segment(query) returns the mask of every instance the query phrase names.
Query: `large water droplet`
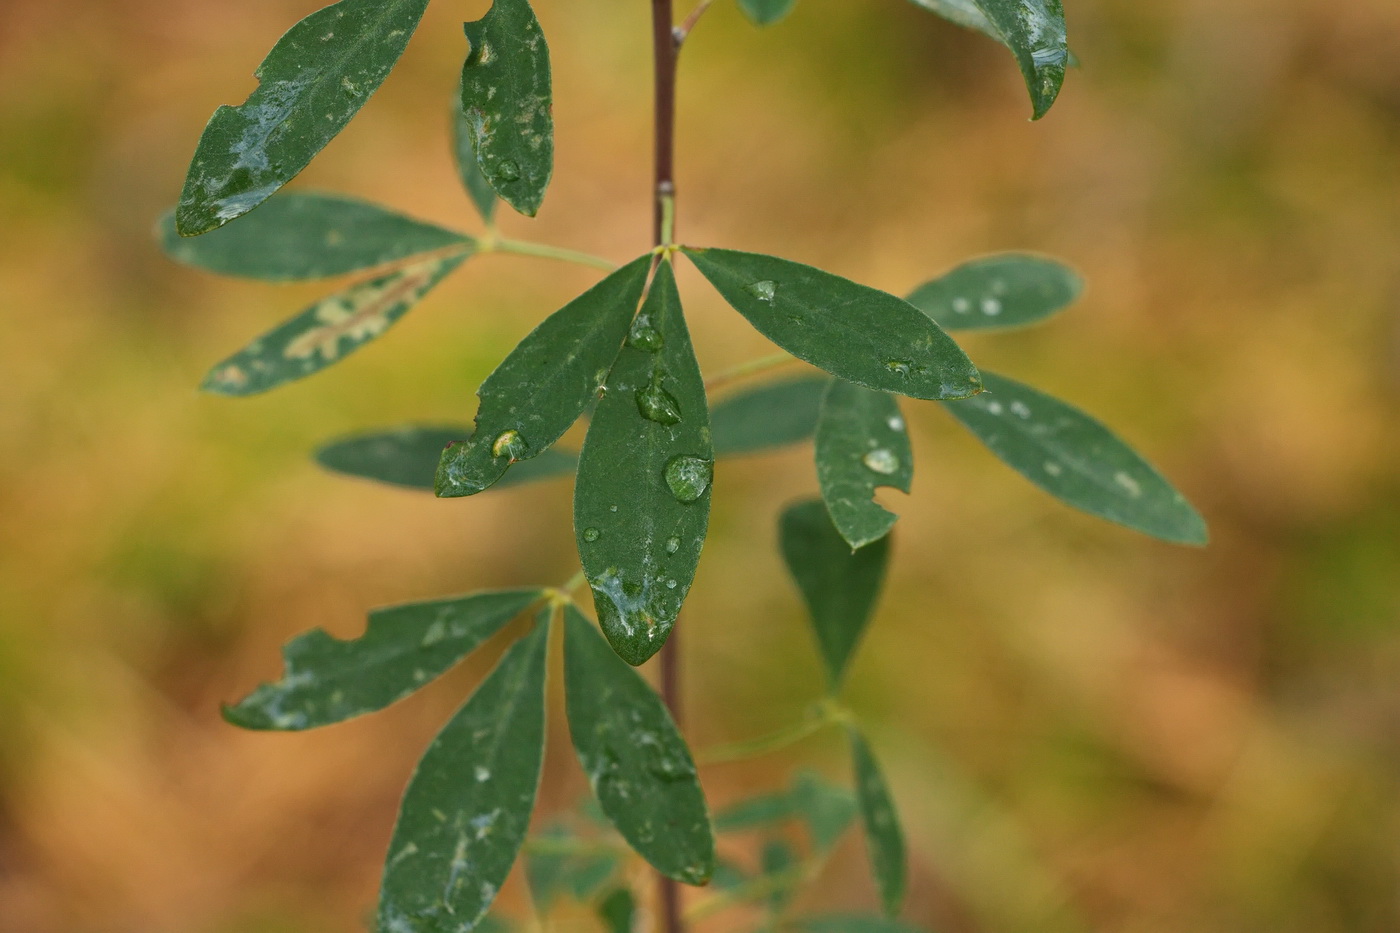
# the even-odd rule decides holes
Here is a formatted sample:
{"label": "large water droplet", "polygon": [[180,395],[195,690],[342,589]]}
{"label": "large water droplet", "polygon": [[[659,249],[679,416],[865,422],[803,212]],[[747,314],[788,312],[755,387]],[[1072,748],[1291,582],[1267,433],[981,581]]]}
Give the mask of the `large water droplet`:
{"label": "large water droplet", "polygon": [[582,534],[583,540],[590,543],[595,542],[601,537],[601,533],[599,529],[590,527],[584,530]]}
{"label": "large water droplet", "polygon": [[685,503],[694,502],[701,498],[709,487],[713,476],[713,465],[712,461],[693,456],[681,455],[670,460],[665,469],[665,481],[673,496],[679,501]]}
{"label": "large water droplet", "polygon": [[519,432],[514,430],[507,430],[496,437],[491,448],[494,457],[508,457],[513,461],[518,460],[527,451],[526,442]]}
{"label": "large water droplet", "polygon": [[512,182],[520,179],[520,169],[518,164],[514,160],[506,159],[500,162],[496,168],[496,174],[499,179],[508,182]]}
{"label": "large water droplet", "polygon": [[880,448],[867,452],[862,459],[865,466],[874,472],[884,475],[891,475],[897,472],[900,467],[899,459],[888,449]]}
{"label": "large water droplet", "polygon": [[673,554],[677,553],[681,545],[681,539],[677,536],[672,536],[665,542],[665,549],[668,554]]}
{"label": "large water droplet", "polygon": [[664,338],[660,331],[655,328],[650,319],[649,315],[640,315],[634,321],[628,335],[627,344],[633,348],[649,352],[655,352],[661,350],[664,346]]}
{"label": "large water droplet", "polygon": [[636,401],[641,415],[654,422],[665,425],[674,425],[681,421],[681,410],[678,400],[662,386],[663,376],[657,372],[649,385],[638,389],[636,393]]}
{"label": "large water droplet", "polygon": [[761,301],[771,303],[774,299],[778,285],[774,281],[765,280],[750,284],[744,287],[744,291]]}

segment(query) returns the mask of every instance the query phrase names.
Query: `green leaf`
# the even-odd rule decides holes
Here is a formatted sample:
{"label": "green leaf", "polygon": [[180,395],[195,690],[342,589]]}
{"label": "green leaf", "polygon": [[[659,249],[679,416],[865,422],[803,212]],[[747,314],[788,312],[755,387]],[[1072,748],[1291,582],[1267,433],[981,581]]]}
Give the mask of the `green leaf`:
{"label": "green leaf", "polygon": [[782,912],[791,900],[796,888],[801,881],[799,877],[783,877],[793,870],[799,863],[798,855],[788,843],[780,839],[773,839],[766,842],[761,850],[760,863],[762,876],[775,881],[774,886],[767,898],[769,909],[777,913]]}
{"label": "green leaf", "polygon": [[856,792],[866,836],[868,852],[873,874],[886,914],[893,916],[898,914],[904,897],[906,880],[905,843],[893,802],[884,778],[867,742],[858,730],[852,728],[848,730],[852,753]]}
{"label": "green leaf", "polygon": [[660,698],[638,673],[617,657],[609,645],[572,606],[566,607],[566,706],[573,744],[595,795],[607,817],[629,844],[662,874],[687,884],[704,884],[715,867],[715,849],[707,809],[691,754]]}
{"label": "green leaf", "polygon": [[713,891],[727,891],[745,884],[752,880],[751,874],[738,864],[720,857],[717,862],[716,868],[709,886]]}
{"label": "green leaf", "polygon": [[[526,872],[529,889],[537,911],[542,915],[547,914],[557,898],[566,891],[578,900],[585,901],[593,897],[616,873],[620,865],[620,859],[610,851],[569,851],[569,843],[584,843],[563,827],[554,827],[535,837],[545,844],[542,851],[532,851],[528,844],[526,850]],[[550,842],[561,844],[560,850],[552,851],[547,847]]]}
{"label": "green leaf", "polygon": [[806,440],[814,434],[822,397],[830,380],[825,378],[800,377],[773,382],[734,394],[715,405],[711,412],[712,436],[716,455],[736,455],[760,452]]}
{"label": "green leaf", "polygon": [[763,334],[791,354],[837,376],[863,386],[926,399],[964,398],[981,390],[977,371],[959,347],[935,324],[904,300],[806,265],[768,256],[720,249],[687,249],[683,250],[724,298]]}
{"label": "green leaf", "polygon": [[806,933],[925,933],[921,929],[892,919],[876,916],[852,915],[832,915],[821,917],[803,919],[796,922],[797,927]]}
{"label": "green leaf", "polygon": [[303,730],[331,724],[382,709],[407,696],[449,669],[545,594],[533,589],[484,593],[465,597],[408,604],[371,611],[364,636],[353,640],[338,640],[318,628],[292,639],[283,649],[285,670],[281,681],[261,685],[241,703],[223,708],[224,717],[235,726],[263,730]]}
{"label": "green leaf", "polygon": [[454,159],[462,185],[485,223],[489,226],[494,225],[494,215],[498,199],[494,189],[483,174],[472,146],[468,120],[460,107],[453,107]]}
{"label": "green leaf", "polygon": [[[432,491],[440,457],[447,446],[472,433],[471,426],[406,426],[352,435],[328,443],[315,451],[315,459],[322,467],[341,474],[417,490]],[[578,464],[574,453],[551,449],[509,471],[493,488],[503,488],[572,474]]]}
{"label": "green leaf", "polygon": [[787,821],[795,817],[798,812],[793,796],[789,791],[762,794],[738,801],[716,814],[713,821],[715,831],[722,833],[743,831]]}
{"label": "green leaf", "polygon": [[608,933],[631,933],[635,929],[637,904],[633,895],[627,888],[617,888],[601,900],[597,908],[597,914],[603,922]]}
{"label": "green leaf", "polygon": [[367,202],[330,194],[289,192],[267,202],[262,209],[233,224],[196,238],[181,237],[175,229],[174,212],[167,213],[160,222],[158,232],[162,248],[174,260],[219,274],[281,282],[324,278],[391,264],[418,254],[454,247],[472,249],[474,241],[463,234],[413,219]]}
{"label": "green leaf", "polygon": [[320,300],[295,317],[263,335],[210,370],[200,387],[205,391],[226,396],[248,396],[258,394],[326,369],[383,334],[445,277],[463,263],[470,253],[466,252],[420,261],[358,284]]}
{"label": "green leaf", "polygon": [[550,609],[544,609],[535,630],[511,647],[488,677],[429,746],[407,787],[393,835],[381,888],[377,928],[382,931],[421,931],[472,930],[489,908],[523,844],[537,794],[544,753],[546,664]]}
{"label": "green leaf", "polygon": [[218,107],[205,129],[187,175],[175,217],[180,236],[204,234],[254,209],[299,173],[339,133],[384,80],[399,59],[425,11],[429,0],[342,0],[301,20],[277,42],[255,73],[260,85],[242,105]]}
{"label": "green leaf", "polygon": [[482,172],[496,193],[520,213],[536,215],[553,171],[553,132],[551,78],[548,49],[540,26],[527,0],[496,0],[483,19],[464,25],[470,47],[462,73],[461,105],[471,146]]}
{"label": "green leaf", "polygon": [[520,343],[478,389],[480,401],[473,438],[444,450],[436,477],[436,494],[443,497],[469,496],[484,491],[501,478],[512,463],[536,457],[555,443],[596,397],[621,347],[644,287],[652,256],[643,256],[614,272],[545,320]]}
{"label": "green leaf", "polygon": [[1046,319],[1074,302],[1082,292],[1083,282],[1073,270],[1053,260],[1025,254],[999,254],[971,261],[918,287],[907,299],[946,330],[1002,329],[1023,326]]}
{"label": "green leaf", "polygon": [[986,373],[986,394],[946,407],[997,456],[1036,485],[1072,507],[1170,542],[1204,546],[1209,536],[1203,518],[1163,476],[1098,421],[1066,403],[1003,376]]}
{"label": "green leaf", "polygon": [[670,261],[660,262],[646,300],[607,379],[606,391],[596,408],[580,456],[574,500],[574,522],[579,554],[592,591],[600,627],[621,658],[639,665],[660,650],[675,623],[695,575],[708,524],[713,457],[703,379],[687,331]]}
{"label": "green leaf", "polygon": [[909,493],[913,472],[913,454],[898,403],[891,394],[866,389],[841,380],[833,380],[824,397],[816,434],[815,453],[816,470],[821,492],[835,526],[854,550],[885,537],[898,518],[873,500],[876,488],[888,487]]}
{"label": "green leaf", "polygon": [[1070,57],[1066,36],[1066,28],[1061,0],[912,0],[917,4],[951,21],[983,33],[1008,47],[1016,58],[1030,93],[1036,119],[1043,117],[1054,103],[1059,93]]}
{"label": "green leaf", "polygon": [[820,852],[830,849],[847,830],[856,816],[858,805],[854,794],[848,789],[832,784],[813,772],[805,771],[799,773],[794,781],[790,796],[796,809],[800,813],[810,832],[815,846]]}
{"label": "green leaf", "polygon": [[748,17],[758,26],[766,26],[771,25],[785,18],[791,11],[795,5],[796,0],[739,0],[739,6]]}

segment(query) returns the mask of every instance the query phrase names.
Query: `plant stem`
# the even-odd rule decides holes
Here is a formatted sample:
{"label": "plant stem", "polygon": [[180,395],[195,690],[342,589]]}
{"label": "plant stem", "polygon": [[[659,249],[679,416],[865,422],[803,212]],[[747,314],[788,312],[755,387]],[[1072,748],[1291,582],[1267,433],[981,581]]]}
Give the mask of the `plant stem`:
{"label": "plant stem", "polygon": [[700,753],[697,758],[701,764],[717,764],[749,759],[781,749],[801,741],[830,724],[849,721],[851,715],[832,700],[826,700],[814,705],[803,720],[771,733],[751,739],[719,746]]}
{"label": "plant stem", "polygon": [[480,248],[481,252],[498,252],[552,259],[579,264],[607,271],[613,271],[617,268],[616,264],[603,258],[572,250],[529,242],[503,239],[485,240]]}
{"label": "plant stem", "polygon": [[796,358],[785,352],[748,361],[716,374],[705,381],[705,389],[711,390],[725,386],[731,383],[753,375],[796,362]]}

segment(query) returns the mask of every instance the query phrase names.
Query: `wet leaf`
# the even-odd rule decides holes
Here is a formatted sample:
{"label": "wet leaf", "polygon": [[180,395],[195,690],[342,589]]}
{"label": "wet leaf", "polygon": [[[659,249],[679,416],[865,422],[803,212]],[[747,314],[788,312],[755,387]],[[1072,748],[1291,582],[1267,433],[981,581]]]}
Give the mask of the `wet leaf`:
{"label": "wet leaf", "polygon": [[905,843],[893,802],[884,778],[865,738],[852,727],[849,734],[853,760],[856,793],[866,837],[869,859],[885,912],[891,917],[898,914],[904,898],[906,878]]}
{"label": "wet leaf", "polygon": [[483,174],[472,146],[467,117],[458,106],[453,108],[454,159],[462,185],[488,227],[494,223],[494,216],[498,198],[490,183]]}
{"label": "wet leaf", "polygon": [[773,382],[730,395],[714,406],[711,412],[712,437],[716,454],[721,456],[757,453],[803,441],[814,435],[822,396],[830,379],[801,377]]}
{"label": "wet leaf", "polygon": [[854,794],[849,790],[831,783],[813,772],[805,771],[799,773],[794,781],[790,796],[796,809],[801,815],[808,828],[815,846],[820,852],[830,849],[849,828],[857,813],[858,805]]}
{"label": "wet leaf", "polygon": [[1061,0],[912,0],[917,4],[951,21],[983,33],[1007,46],[1015,56],[1030,93],[1036,120],[1045,115],[1058,97],[1070,57],[1066,37],[1064,14]]}
{"label": "wet leaf", "polygon": [[936,324],[904,300],[809,266],[768,256],[727,250],[684,248],[688,256],[728,302],[768,338],[793,355],[846,380],[867,387],[920,398],[944,399],[968,397],[980,389],[977,371],[965,354]]}
{"label": "wet leaf", "polygon": [[608,377],[606,391],[596,408],[581,452],[574,498],[574,523],[579,554],[592,591],[600,626],[620,657],[632,664],[641,664],[662,647],[674,625],[695,574],[708,525],[713,454],[703,380],[685,323],[670,261],[660,262],[650,292]]}
{"label": "wet leaf", "polygon": [[857,915],[832,915],[822,917],[802,919],[796,922],[797,928],[807,933],[925,933],[922,929],[886,917]]}
{"label": "wet leaf", "polygon": [[946,330],[997,329],[1019,327],[1046,319],[1074,302],[1082,292],[1083,282],[1073,270],[1053,260],[1022,254],[999,254],[968,262],[920,286],[907,299]]}
{"label": "wet leaf", "polygon": [[913,453],[897,400],[888,393],[874,391],[840,380],[833,380],[824,395],[816,434],[815,451],[816,472],[823,497],[834,525],[854,550],[885,537],[898,518],[873,500],[876,488],[887,487],[909,493],[913,472]]}
{"label": "wet leaf", "polygon": [[780,546],[784,559],[809,611],[832,691],[837,690],[871,615],[883,581],[889,550],[889,542],[886,538],[854,551],[836,529],[824,504],[818,500],[797,503],[786,510],[780,520]]}
{"label": "wet leaf", "polygon": [[[472,433],[471,426],[406,426],[351,435],[328,443],[316,451],[315,459],[324,468],[345,475],[418,490],[432,491],[439,461],[446,446]],[[569,452],[551,449],[511,470],[492,488],[502,488],[573,474],[577,464],[577,457]]]}
{"label": "wet leaf", "polygon": [[425,11],[429,0],[342,0],[301,20],[279,40],[255,73],[260,85],[242,105],[218,107],[205,129],[187,175],[175,216],[180,236],[204,234],[253,210],[300,172],[348,123],[393,69]]}
{"label": "wet leaf", "polygon": [[314,374],[336,363],[383,334],[470,255],[466,252],[413,263],[328,296],[288,321],[261,336],[211,369],[200,386],[205,391],[226,396],[250,396]]}
{"label": "wet leaf", "polygon": [[280,681],[261,685],[241,703],[223,708],[226,720],[243,728],[266,730],[302,730],[332,724],[385,708],[440,676],[544,595],[541,591],[532,589],[484,593],[457,598],[407,604],[371,611],[365,634],[355,640],[338,640],[318,628],[292,639],[283,649],[285,671]]}
{"label": "wet leaf", "polygon": [[707,809],[691,754],[660,698],[638,673],[617,657],[604,638],[571,606],[566,608],[566,705],[573,744],[596,797],[609,820],[635,850],[664,875],[689,884],[704,884],[715,868],[715,849]]}
{"label": "wet leaf", "polygon": [[496,0],[483,19],[464,25],[469,47],[462,75],[461,108],[471,146],[485,179],[501,198],[524,215],[536,215],[553,171],[553,132],[551,78],[548,48],[540,26],[527,0]]}
{"label": "wet leaf", "polygon": [[1209,537],[1203,518],[1163,476],[1098,421],[1066,403],[1001,375],[984,374],[988,391],[978,398],[947,405],[948,410],[997,456],[1036,485],[1072,507],[1170,542],[1203,546]]}
{"label": "wet leaf", "polygon": [[739,0],[739,6],[752,22],[760,26],[768,26],[781,20],[789,14],[795,5],[796,0]]}
{"label": "wet leaf", "polygon": [[597,908],[597,913],[608,933],[631,933],[635,928],[637,908],[636,901],[630,890],[623,888],[616,888],[601,900]]}
{"label": "wet leaf", "polygon": [[536,457],[559,439],[595,398],[617,356],[639,302],[651,260],[648,254],[626,265],[547,318],[514,349],[478,390],[480,401],[473,437],[443,452],[436,478],[436,494],[443,497],[472,496],[497,482],[512,463]]}
{"label": "wet leaf", "polygon": [[380,893],[377,929],[385,931],[471,930],[491,906],[524,841],[536,798],[544,755],[546,664],[550,608],[544,609],[535,630],[511,647],[490,675],[429,746],[407,787],[390,846]]}
{"label": "wet leaf", "polygon": [[175,230],[173,211],[162,218],[157,231],[163,249],[174,260],[219,274],[282,282],[330,277],[395,263],[408,257],[446,248],[474,247],[472,239],[458,232],[424,223],[364,201],[328,194],[287,192],[238,222],[196,238],[180,237]]}

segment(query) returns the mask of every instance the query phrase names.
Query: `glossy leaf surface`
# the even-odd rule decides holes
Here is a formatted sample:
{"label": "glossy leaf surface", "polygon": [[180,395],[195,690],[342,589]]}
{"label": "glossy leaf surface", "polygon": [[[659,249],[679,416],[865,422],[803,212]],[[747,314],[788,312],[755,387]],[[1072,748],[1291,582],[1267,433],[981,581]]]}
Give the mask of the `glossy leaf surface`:
{"label": "glossy leaf surface", "polygon": [[922,929],[885,917],[848,914],[850,915],[834,915],[804,919],[797,922],[796,927],[804,933],[924,933]]}
{"label": "glossy leaf surface", "polygon": [[281,681],[261,685],[242,702],[223,709],[227,721],[247,729],[303,730],[338,722],[381,709],[411,694],[456,664],[543,595],[539,590],[513,590],[402,605],[371,612],[365,634],[354,640],[338,640],[318,628],[297,637],[283,648],[285,670]]}
{"label": "glossy leaf surface", "polygon": [[664,875],[689,884],[704,884],[715,868],[715,849],[707,809],[691,754],[659,696],[638,673],[617,657],[604,638],[572,607],[566,607],[566,705],[573,744],[599,804],[610,821],[634,849]]}
{"label": "glossy leaf surface", "polygon": [[946,330],[996,329],[1019,327],[1046,319],[1074,302],[1082,292],[1083,282],[1073,270],[1053,260],[1025,254],[999,254],[968,262],[920,286],[907,299]]}
{"label": "glossy leaf surface", "polygon": [[[328,443],[316,451],[315,459],[323,468],[346,475],[402,487],[427,491],[433,491],[435,474],[444,448],[473,432],[470,426],[407,426],[347,436]],[[551,449],[532,459],[516,465],[492,488],[502,488],[573,474],[578,460],[572,453]]]}
{"label": "glossy leaf surface", "polygon": [[858,802],[866,837],[868,853],[873,873],[885,912],[891,916],[897,915],[903,902],[906,880],[905,843],[893,802],[882,773],[865,738],[853,727],[849,732]]}
{"label": "glossy leaf surface", "polygon": [[785,18],[791,11],[795,5],[796,0],[739,0],[739,6],[743,11],[756,25],[763,26],[771,25]]}
{"label": "glossy leaf surface", "polygon": [[824,378],[800,377],[776,381],[730,395],[715,405],[711,412],[712,438],[716,454],[721,456],[757,453],[807,440],[815,431],[822,398],[829,380]]}
{"label": "glossy leaf surface", "polygon": [[324,370],[383,334],[468,257],[466,252],[414,263],[355,285],[315,303],[295,317],[256,339],[242,350],[219,363],[209,372],[201,386],[204,391],[229,396],[247,396],[261,393]]}
{"label": "glossy leaf surface", "polygon": [[1162,475],[1097,420],[1062,401],[1003,376],[984,374],[988,391],[977,398],[947,405],[948,410],[997,456],[1036,485],[1075,508],[1170,542],[1204,546],[1208,536],[1204,519]]}
{"label": "glossy leaf surface", "polygon": [[498,199],[494,189],[482,172],[472,145],[467,117],[457,105],[453,110],[453,128],[454,160],[461,183],[483,220],[489,225],[493,224]]}
{"label": "glossy leaf surface", "polygon": [[578,551],[592,591],[601,628],[621,658],[634,665],[643,663],[665,644],[693,580],[708,526],[713,458],[704,384],[682,313],[671,264],[663,260],[658,267],[648,295],[608,377],[606,391],[596,407],[580,456],[574,503],[574,520]]}
{"label": "glossy leaf surface", "polygon": [[889,540],[884,539],[854,551],[836,529],[824,504],[818,500],[797,503],[786,510],[780,520],[780,548],[788,568],[807,606],[832,691],[838,688],[872,613],[883,581],[889,553]]}
{"label": "glossy leaf surface", "polygon": [[527,0],[496,0],[483,19],[464,25],[469,47],[461,81],[461,109],[472,148],[483,175],[497,194],[519,212],[534,217],[542,201],[553,170],[553,133],[551,77],[548,49],[540,26]]}
{"label": "glossy leaf surface", "polygon": [[391,842],[380,894],[378,930],[423,932],[471,930],[491,906],[525,839],[537,793],[544,755],[546,664],[550,609],[546,608],[536,629],[510,648],[495,669],[430,744],[407,787]]}
{"label": "glossy leaf surface", "polygon": [[424,223],[364,201],[329,194],[289,192],[270,200],[259,210],[234,223],[196,238],[180,237],[175,229],[173,211],[162,218],[158,230],[162,247],[174,260],[219,274],[282,282],[330,277],[394,263],[414,255],[452,247],[472,247],[472,239],[455,231]]}
{"label": "glossy leaf surface", "polygon": [[816,472],[823,498],[836,528],[852,548],[861,548],[886,536],[898,517],[873,501],[876,488],[891,487],[908,494],[913,474],[913,454],[898,403],[889,393],[874,391],[840,380],[833,380],[824,395],[816,434],[815,449]]}
{"label": "glossy leaf surface", "polygon": [[685,252],[721,295],[765,336],[791,354],[837,376],[863,386],[925,399],[963,398],[976,393],[980,387],[976,369],[957,345],[932,321],[902,299],[806,265],[769,256],[727,250],[685,248]]}
{"label": "glossy leaf surface", "polygon": [[436,477],[436,493],[444,498],[477,494],[498,481],[512,463],[533,458],[554,444],[594,400],[618,354],[640,300],[651,258],[648,254],[619,269],[548,318],[522,340],[478,390],[480,401],[473,437],[444,451]]}
{"label": "glossy leaf surface", "polygon": [[636,922],[637,906],[636,901],[630,890],[623,888],[617,888],[612,891],[598,903],[597,913],[607,933],[633,933]]}
{"label": "glossy leaf surface", "polygon": [[342,0],[301,20],[277,42],[255,73],[260,85],[242,105],[218,107],[205,129],[192,162],[175,214],[180,236],[203,234],[253,210],[300,172],[348,123],[395,66],[425,11],[429,0]]}

